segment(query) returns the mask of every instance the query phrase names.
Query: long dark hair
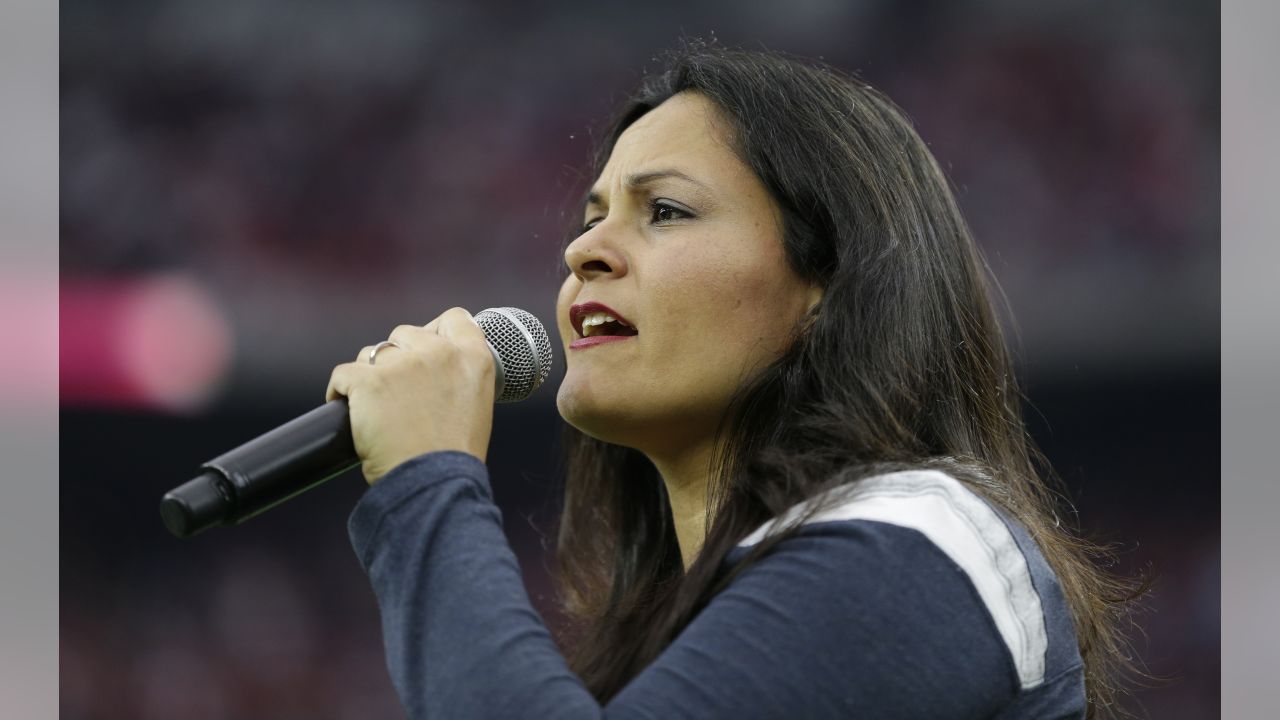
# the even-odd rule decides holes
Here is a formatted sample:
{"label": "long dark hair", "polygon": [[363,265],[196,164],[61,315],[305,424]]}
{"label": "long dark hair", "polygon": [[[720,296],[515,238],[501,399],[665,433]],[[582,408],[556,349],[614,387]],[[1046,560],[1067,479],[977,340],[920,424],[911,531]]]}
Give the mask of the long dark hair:
{"label": "long dark hair", "polygon": [[892,469],[940,467],[1024,524],[1056,573],[1072,611],[1083,661],[1090,713],[1112,706],[1114,669],[1123,665],[1124,640],[1116,628],[1126,601],[1136,594],[1131,583],[1111,577],[1092,562],[1103,550],[1072,535],[1055,512],[1058,498],[1046,479],[1052,477],[1027,435],[1010,357],[993,308],[986,268],[941,170],[902,112],[876,89],[828,67],[774,53],[709,47],[694,41],[670,55],[665,70],[646,78],[602,137],[594,158],[597,177],[622,131],[677,92],[697,92],[713,102],[731,130],[733,149],[766,186],[785,217],[785,249],[794,272],[824,288],[824,297],[797,329],[789,350],[739,391],[720,427],[708,494],[706,536],[697,558],[685,572],[662,479],[644,454],[567,429],[564,505],[557,536],[556,570],[563,604],[575,627],[563,639],[572,666],[599,701],[605,702],[657,656],[718,591],[802,523],[759,544],[728,573],[719,566],[728,551],[759,524],[833,486]]}

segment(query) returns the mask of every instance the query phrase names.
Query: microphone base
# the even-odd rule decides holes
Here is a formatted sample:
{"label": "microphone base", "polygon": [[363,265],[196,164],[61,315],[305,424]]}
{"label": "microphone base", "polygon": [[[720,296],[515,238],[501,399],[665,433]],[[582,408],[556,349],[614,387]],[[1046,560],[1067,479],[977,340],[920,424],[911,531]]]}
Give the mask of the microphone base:
{"label": "microphone base", "polygon": [[212,527],[225,524],[227,516],[234,505],[231,491],[225,479],[217,472],[209,471],[164,494],[160,508],[161,517],[167,529],[176,537],[183,538],[192,536]]}

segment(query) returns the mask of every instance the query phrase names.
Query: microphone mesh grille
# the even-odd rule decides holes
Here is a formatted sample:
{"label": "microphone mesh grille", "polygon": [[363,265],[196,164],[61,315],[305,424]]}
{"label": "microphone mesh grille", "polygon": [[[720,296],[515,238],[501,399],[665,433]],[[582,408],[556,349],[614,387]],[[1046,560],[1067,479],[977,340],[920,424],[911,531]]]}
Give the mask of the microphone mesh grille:
{"label": "microphone mesh grille", "polygon": [[505,377],[505,384],[495,401],[501,403],[520,401],[526,398],[539,387],[549,374],[551,363],[551,348],[549,338],[542,324],[531,314],[518,308],[504,307],[486,309],[475,315],[475,320],[485,333],[486,338],[501,360]]}

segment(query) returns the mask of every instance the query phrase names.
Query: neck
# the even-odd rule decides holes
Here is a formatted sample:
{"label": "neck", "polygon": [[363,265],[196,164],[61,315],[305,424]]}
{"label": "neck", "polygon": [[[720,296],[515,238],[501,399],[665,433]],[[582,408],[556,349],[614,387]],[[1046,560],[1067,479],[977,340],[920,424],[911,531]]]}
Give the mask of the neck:
{"label": "neck", "polygon": [[709,481],[709,464],[712,457],[712,443],[708,441],[662,455],[649,455],[650,460],[663,478],[667,493],[683,564],[686,570],[691,566],[701,548],[704,539]]}

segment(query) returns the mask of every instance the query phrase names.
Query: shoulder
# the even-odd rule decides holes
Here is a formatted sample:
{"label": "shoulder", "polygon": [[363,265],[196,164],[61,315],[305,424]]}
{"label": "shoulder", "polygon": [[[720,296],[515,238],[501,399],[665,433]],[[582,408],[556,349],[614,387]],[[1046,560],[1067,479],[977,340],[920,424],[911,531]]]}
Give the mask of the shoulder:
{"label": "shoulder", "polygon": [[821,507],[792,537],[781,542],[761,561],[824,569],[826,580],[848,592],[872,595],[886,606],[879,611],[919,630],[920,651],[931,653],[963,652],[961,645],[975,646],[977,633],[999,650],[1001,663],[1011,672],[1015,694],[1032,691],[1080,668],[1080,660],[1069,611],[1055,576],[1026,530],[950,475],[936,470],[910,470],[865,478],[841,486],[797,506],[753,531],[727,558],[732,563],[769,535],[793,523],[815,504]]}

